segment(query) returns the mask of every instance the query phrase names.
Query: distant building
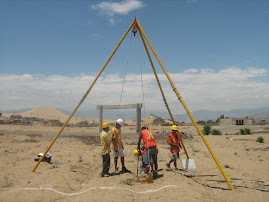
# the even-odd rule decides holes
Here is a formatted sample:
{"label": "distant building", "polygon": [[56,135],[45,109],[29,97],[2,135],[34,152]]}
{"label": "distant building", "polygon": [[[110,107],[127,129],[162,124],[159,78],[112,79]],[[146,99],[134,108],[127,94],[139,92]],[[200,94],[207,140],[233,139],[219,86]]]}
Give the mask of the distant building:
{"label": "distant building", "polygon": [[9,119],[9,122],[13,124],[21,124],[22,118],[22,116],[18,114],[19,115],[11,115]]}
{"label": "distant building", "polygon": [[230,118],[226,117],[228,118],[223,118],[219,119],[219,125],[252,125],[253,123],[253,119],[251,118]]}

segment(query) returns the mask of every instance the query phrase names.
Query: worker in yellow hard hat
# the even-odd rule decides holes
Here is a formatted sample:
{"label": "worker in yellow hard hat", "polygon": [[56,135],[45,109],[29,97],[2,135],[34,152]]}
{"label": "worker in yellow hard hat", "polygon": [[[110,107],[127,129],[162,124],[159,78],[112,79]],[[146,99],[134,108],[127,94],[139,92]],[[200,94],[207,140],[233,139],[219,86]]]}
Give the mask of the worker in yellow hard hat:
{"label": "worker in yellow hard hat", "polygon": [[140,128],[141,131],[145,129],[149,130],[147,129],[149,128],[145,125],[142,125]]}
{"label": "worker in yellow hard hat", "polygon": [[167,163],[166,164],[167,168],[171,169],[170,168],[170,163],[173,162],[174,162],[175,169],[178,170],[177,165],[177,159],[179,159],[179,154],[181,146],[180,142],[180,138],[177,126],[176,125],[172,125],[171,130],[173,131],[169,135],[167,142],[170,146],[170,149],[172,156],[169,162]]}
{"label": "worker in yellow hard hat", "polygon": [[145,174],[148,174],[150,169],[150,166],[151,158],[154,166],[153,175],[157,176],[158,172],[157,153],[157,146],[154,133],[150,130],[149,130],[147,126],[143,125],[141,127],[141,131],[139,137],[137,149],[140,150],[141,140],[144,142],[145,150],[145,157],[143,160],[143,161],[145,165]]}
{"label": "worker in yellow hard hat", "polygon": [[109,128],[109,123],[105,122],[102,125],[103,130],[102,131],[100,135],[101,149],[101,153],[103,161],[103,167],[101,175],[101,177],[104,177],[106,175],[110,175],[109,171],[110,165],[110,147],[111,139],[108,134]]}

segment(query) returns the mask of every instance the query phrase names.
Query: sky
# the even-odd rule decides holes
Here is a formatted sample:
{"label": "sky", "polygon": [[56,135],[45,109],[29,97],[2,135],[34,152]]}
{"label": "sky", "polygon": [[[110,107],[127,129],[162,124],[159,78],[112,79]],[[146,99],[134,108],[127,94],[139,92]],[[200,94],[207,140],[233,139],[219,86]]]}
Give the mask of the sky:
{"label": "sky", "polygon": [[[0,111],[45,106],[73,110],[77,105],[104,65],[135,17],[136,17],[189,110],[228,110],[244,108],[260,108],[269,106],[269,0],[263,0],[227,0],[223,1],[211,0],[115,0],[111,1],[95,0],[30,0],[18,1],[0,0]],[[130,31],[96,82],[80,109],[89,112],[89,117],[98,105],[110,105],[144,103],[144,115],[167,111],[148,58],[139,34],[134,35]],[[158,62],[150,49],[151,56],[158,75],[167,101],[173,114],[181,114],[185,111],[172,89],[170,84]]]}

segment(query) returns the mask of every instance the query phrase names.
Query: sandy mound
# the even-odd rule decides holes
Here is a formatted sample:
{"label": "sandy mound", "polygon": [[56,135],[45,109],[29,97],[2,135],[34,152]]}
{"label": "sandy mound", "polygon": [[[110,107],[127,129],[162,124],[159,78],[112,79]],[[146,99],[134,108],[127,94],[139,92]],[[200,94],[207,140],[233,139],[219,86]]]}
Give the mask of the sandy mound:
{"label": "sandy mound", "polygon": [[[50,120],[60,120],[60,122],[65,123],[69,116],[69,115],[66,114],[54,108],[48,107],[39,107],[34,109],[18,114],[24,117],[35,117]],[[73,116],[69,122],[71,124],[76,124],[80,122],[86,121],[90,124],[94,124],[94,125],[99,123],[99,118],[95,117],[79,117]],[[158,117],[154,115],[150,115],[150,116],[142,118],[142,124],[149,125],[153,124],[154,119],[158,118]],[[135,126],[136,124],[136,120],[125,120],[125,123],[130,126]],[[109,122],[111,124],[116,122],[116,119],[106,119],[102,120],[105,122]],[[172,124],[172,122],[165,118],[161,118],[167,123]],[[8,117],[10,117],[11,113],[3,113],[3,116]]]}
{"label": "sandy mound", "polygon": [[39,107],[26,112],[20,113],[21,116],[26,117],[34,117],[48,119],[61,120],[59,121],[66,120],[68,117],[69,116],[64,113],[58,110],[54,108],[48,107]]}

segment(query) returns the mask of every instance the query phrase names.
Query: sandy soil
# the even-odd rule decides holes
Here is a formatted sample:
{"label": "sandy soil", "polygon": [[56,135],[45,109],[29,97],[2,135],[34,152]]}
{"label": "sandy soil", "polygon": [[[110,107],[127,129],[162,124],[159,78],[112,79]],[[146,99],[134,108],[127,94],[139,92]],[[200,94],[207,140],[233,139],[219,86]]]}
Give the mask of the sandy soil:
{"label": "sandy soil", "polygon": [[[100,177],[102,162],[100,151],[98,127],[94,128],[66,128],[49,151],[52,156],[52,164],[41,162],[36,171],[32,172],[37,162],[33,160],[39,152],[44,152],[61,128],[53,127],[0,125],[0,149],[1,153],[0,160],[0,201],[56,201],[60,200],[67,201],[139,201],[143,200],[162,201],[269,201],[269,139],[268,126],[246,126],[252,129],[253,134],[245,136],[237,135],[205,136],[209,144],[235,189],[231,192],[229,187],[202,139],[197,133],[195,128],[191,126],[180,127],[180,131],[184,132],[193,138],[182,139],[190,158],[195,160],[196,169],[166,171],[165,163],[169,160],[169,148],[165,141],[170,130],[169,127],[161,127],[153,126],[149,128],[155,132],[158,145],[160,149],[158,156],[159,170],[159,177],[151,184],[145,183],[141,173],[137,182],[137,158],[133,156],[133,151],[136,147],[138,137],[135,131],[135,127],[124,127],[122,131],[123,143],[125,147],[125,156],[126,167],[133,172],[106,177]],[[242,126],[227,126],[223,127],[217,126],[223,133],[231,134],[239,131]],[[259,143],[255,140],[260,136],[264,137],[266,143]],[[181,150],[181,160],[186,158],[185,152]],[[111,158],[111,172],[113,172],[114,164]],[[177,163],[182,169],[182,161]]]}

